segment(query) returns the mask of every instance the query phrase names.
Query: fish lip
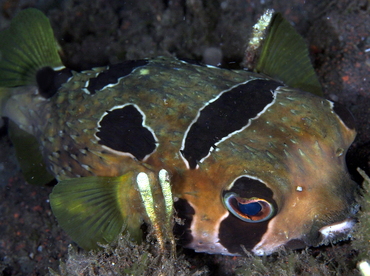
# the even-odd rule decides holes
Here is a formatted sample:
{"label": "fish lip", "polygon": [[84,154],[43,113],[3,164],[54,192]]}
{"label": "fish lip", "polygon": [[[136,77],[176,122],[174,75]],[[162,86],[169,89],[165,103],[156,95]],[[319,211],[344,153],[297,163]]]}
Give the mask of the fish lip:
{"label": "fish lip", "polygon": [[185,247],[192,249],[196,252],[198,253],[217,254],[225,255],[230,256],[240,256],[240,254],[236,253],[229,252],[223,245],[218,242],[214,243],[214,242],[204,242],[197,240],[195,241],[194,241]]}
{"label": "fish lip", "polygon": [[261,244],[260,246],[256,245],[256,247],[251,250],[254,255],[259,256],[265,256],[270,255],[275,252],[279,250],[279,248],[282,249],[285,247],[282,245],[277,246],[279,247],[275,247],[271,249],[262,248]]}
{"label": "fish lip", "polygon": [[322,238],[320,244],[326,244],[331,242],[336,241],[344,240],[349,238],[353,228],[357,222],[356,218],[350,217],[340,222],[332,223],[334,224],[327,225],[319,229],[319,232]]}

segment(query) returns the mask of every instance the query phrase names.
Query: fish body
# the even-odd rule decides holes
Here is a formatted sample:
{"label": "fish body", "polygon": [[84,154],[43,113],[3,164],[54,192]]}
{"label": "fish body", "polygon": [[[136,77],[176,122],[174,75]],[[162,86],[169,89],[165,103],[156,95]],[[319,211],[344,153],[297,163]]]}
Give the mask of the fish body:
{"label": "fish body", "polygon": [[[97,241],[111,241],[121,230],[125,222],[131,233],[138,232],[142,222],[153,221],[143,205],[141,188],[136,186],[143,173],[148,178],[159,215],[164,207],[162,181],[158,176],[163,169],[167,174],[177,215],[183,222],[174,227],[183,245],[200,252],[234,255],[243,254],[244,247],[258,255],[270,254],[283,246],[294,248],[323,243],[339,234],[346,235],[353,224],[352,213],[356,185],[351,179],[346,169],[345,154],[355,137],[353,118],[347,110],[338,104],[299,89],[286,86],[283,82],[257,73],[244,70],[229,70],[185,62],[178,59],[161,57],[153,59],[131,61],[81,72],[74,72],[61,66],[44,66],[36,70],[36,82],[14,88],[3,102],[2,113],[13,121],[19,128],[36,137],[47,169],[60,182],[54,189],[51,199],[53,210],[63,228],[84,248],[92,248]],[[86,238],[86,231],[90,228],[94,230],[90,238]],[[153,225],[161,231],[160,218]],[[100,237],[98,232],[103,232],[105,237]]]}

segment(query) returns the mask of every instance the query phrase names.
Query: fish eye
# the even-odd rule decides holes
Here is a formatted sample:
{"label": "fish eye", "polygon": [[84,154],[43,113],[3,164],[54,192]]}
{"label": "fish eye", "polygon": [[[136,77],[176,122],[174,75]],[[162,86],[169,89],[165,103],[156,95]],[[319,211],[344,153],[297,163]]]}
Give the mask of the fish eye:
{"label": "fish eye", "polygon": [[246,198],[241,197],[235,193],[230,192],[225,194],[223,199],[226,207],[231,213],[240,219],[246,222],[256,223],[265,221],[271,218],[274,213],[274,209],[273,205],[264,199],[256,197]]}

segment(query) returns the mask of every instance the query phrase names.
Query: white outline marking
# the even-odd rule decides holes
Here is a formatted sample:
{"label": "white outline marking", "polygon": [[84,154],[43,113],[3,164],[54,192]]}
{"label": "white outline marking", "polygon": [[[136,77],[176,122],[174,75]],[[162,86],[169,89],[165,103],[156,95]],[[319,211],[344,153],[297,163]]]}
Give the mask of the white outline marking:
{"label": "white outline marking", "polygon": [[[266,79],[253,78],[241,83],[239,83],[226,90],[224,90],[214,98],[207,102],[205,104],[198,112],[196,116],[190,124],[184,134],[180,151],[180,155],[184,162],[187,168],[190,169],[189,163],[186,159],[182,154],[181,151],[183,151],[185,147],[185,141],[187,137],[189,131],[192,126],[198,119],[200,115],[201,111],[203,111],[205,107],[219,99],[223,94],[230,91],[238,86],[246,84],[251,81],[258,80],[268,80]],[[241,132],[251,125],[252,121],[258,119],[261,115],[265,113],[267,109],[273,105],[276,101],[277,95],[280,91],[276,91],[282,86],[278,86],[274,91],[270,91],[273,96],[273,100],[263,108],[263,110],[258,113],[255,117],[248,119],[248,123],[240,129],[230,133],[214,144],[216,146],[238,133]],[[209,157],[214,148],[215,147],[211,146],[208,154],[199,161],[199,163],[203,163],[204,160]],[[199,164],[197,164],[195,169],[199,169]]]}
{"label": "white outline marking", "polygon": [[[96,136],[96,132],[100,132],[99,128],[101,127],[100,123],[105,116],[109,114],[107,111],[112,111],[117,109],[121,109],[127,106],[131,105],[135,107],[141,114],[143,118],[142,121],[142,126],[149,130],[152,134],[155,140],[155,144],[156,146],[154,150],[150,153],[145,156],[141,161],[144,161],[158,149],[159,143],[157,137],[154,132],[152,128],[145,124],[146,119],[146,115],[145,114],[139,107],[139,106],[133,103],[125,103],[127,104],[119,105],[115,106],[108,110],[103,113],[103,114],[97,122],[97,127],[95,128],[96,130],[94,134],[94,136],[97,142],[101,140],[100,138]],[[120,156],[128,156],[134,159],[136,159],[137,158],[130,153],[126,152],[121,152],[100,144],[104,149],[108,150],[108,151]]]}
{"label": "white outline marking", "polygon": [[[127,77],[133,73],[140,68],[143,69],[141,68],[147,65],[147,64],[144,65],[136,67],[128,74],[119,78],[117,78],[117,82],[115,83],[110,83],[106,85],[100,89],[93,92],[92,94],[94,94],[97,92],[99,92],[107,88],[111,88],[117,86],[120,82],[122,79]],[[105,70],[100,72],[97,72],[99,73],[95,75],[95,77],[89,79],[87,83],[88,83],[90,79],[97,78],[100,74],[105,73],[110,70],[110,66],[107,66]],[[84,89],[88,90],[88,86],[87,84],[84,88]],[[147,70],[149,70],[148,68]],[[91,94],[90,92],[89,94]]]}
{"label": "white outline marking", "polygon": [[90,95],[92,95],[88,89],[86,88],[82,88],[82,90],[85,94]]}
{"label": "white outline marking", "polygon": [[264,184],[270,189],[271,189],[269,185],[266,182],[259,178],[258,177],[247,174],[242,174],[244,175],[241,175],[234,179],[229,186],[227,186],[225,190],[229,190],[233,187],[235,182],[240,178],[245,177],[247,177],[251,179],[259,181]]}
{"label": "white outline marking", "polygon": [[64,65],[59,66],[51,68],[55,71],[59,71],[62,70],[66,68]]}
{"label": "white outline marking", "polygon": [[[335,115],[338,120],[340,121],[341,125],[342,125],[348,130],[352,132],[355,131],[355,130],[348,127],[342,119],[334,110],[334,109],[336,102],[334,101],[328,100],[326,99],[327,103],[328,101],[330,106],[331,112],[331,113]],[[344,106],[348,111],[350,114],[350,111]]]}

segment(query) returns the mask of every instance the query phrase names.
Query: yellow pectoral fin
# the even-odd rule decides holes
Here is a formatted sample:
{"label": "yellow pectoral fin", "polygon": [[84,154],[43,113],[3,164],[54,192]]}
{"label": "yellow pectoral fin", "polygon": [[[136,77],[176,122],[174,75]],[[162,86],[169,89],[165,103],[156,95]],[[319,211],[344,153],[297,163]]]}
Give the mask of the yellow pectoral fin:
{"label": "yellow pectoral fin", "polygon": [[62,228],[65,230],[78,245],[85,249],[93,249],[98,247],[97,242],[105,244],[111,242],[121,233],[124,228],[130,233],[130,237],[139,242],[142,237],[142,233],[140,229],[142,222],[142,216],[143,212],[141,198],[135,187],[135,180],[134,173],[130,172],[126,174],[118,177],[86,177],[64,180],[57,184],[54,188],[50,197],[50,201],[53,212]]}

